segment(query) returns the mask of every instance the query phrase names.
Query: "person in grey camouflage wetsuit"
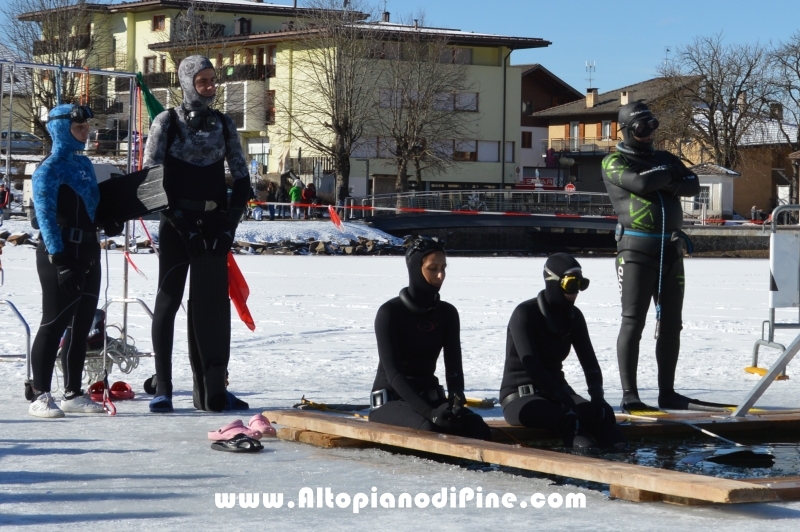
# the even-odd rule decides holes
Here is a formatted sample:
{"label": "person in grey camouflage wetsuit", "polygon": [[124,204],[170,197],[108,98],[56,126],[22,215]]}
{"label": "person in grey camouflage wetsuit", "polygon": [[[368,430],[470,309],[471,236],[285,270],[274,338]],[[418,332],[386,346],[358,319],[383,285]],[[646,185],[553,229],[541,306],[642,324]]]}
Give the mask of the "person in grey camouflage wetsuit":
{"label": "person in grey camouflage wetsuit", "polygon": [[[229,117],[211,108],[216,95],[216,76],[210,61],[203,56],[189,56],[180,63],[178,74],[184,100],[180,106],[161,113],[153,120],[145,149],[144,167],[164,164],[164,185],[171,207],[161,215],[160,231],[159,279],[152,328],[156,370],[156,395],[149,405],[152,412],[172,412],[172,356],[175,316],[181,304],[187,275],[191,278],[187,312],[189,353],[193,376],[193,397],[195,407],[202,410],[248,409],[247,404],[226,391],[227,367],[230,355],[230,306],[228,292],[227,259],[236,229],[245,209],[249,188],[247,166],[235,125]],[[225,159],[233,178],[233,190],[229,200],[225,180]]]}

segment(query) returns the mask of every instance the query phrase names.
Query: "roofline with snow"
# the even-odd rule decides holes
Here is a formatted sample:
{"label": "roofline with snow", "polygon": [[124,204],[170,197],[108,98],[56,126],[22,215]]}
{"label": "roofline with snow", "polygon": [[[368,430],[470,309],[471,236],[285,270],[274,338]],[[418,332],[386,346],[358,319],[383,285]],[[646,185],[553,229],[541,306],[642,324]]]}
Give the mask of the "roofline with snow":
{"label": "roofline with snow", "polygon": [[[472,45],[490,47],[504,46],[514,50],[546,47],[553,43],[540,38],[514,37],[486,34],[478,34],[456,30],[447,30],[437,29],[424,33],[432,39],[436,37],[446,37],[449,44]],[[242,35],[225,36],[205,41],[204,44],[256,44],[300,39],[319,31],[316,29],[291,30],[267,32]],[[156,51],[167,51],[173,49],[183,49],[187,44],[182,41],[168,41],[149,45],[149,49]],[[392,40],[403,41],[402,36],[414,28],[404,26],[402,30],[398,28],[381,29],[385,36],[385,40]],[[377,25],[364,25],[365,31],[374,29]],[[421,30],[432,29],[420,27]]]}
{"label": "roofline with snow", "polygon": [[[309,15],[317,11],[313,9],[254,2],[250,5],[243,3],[231,4],[209,1],[205,2],[213,7],[215,12],[225,13],[288,16],[296,16]],[[126,12],[140,12],[164,9],[184,9],[193,5],[192,0],[143,0],[136,2],[128,2],[117,4],[99,4],[87,3],[83,6],[97,12],[106,12],[110,14]],[[56,9],[27,12],[19,16],[18,20],[33,21]],[[358,18],[362,19],[368,18],[368,14],[353,12]],[[78,9],[77,4],[65,9]]]}

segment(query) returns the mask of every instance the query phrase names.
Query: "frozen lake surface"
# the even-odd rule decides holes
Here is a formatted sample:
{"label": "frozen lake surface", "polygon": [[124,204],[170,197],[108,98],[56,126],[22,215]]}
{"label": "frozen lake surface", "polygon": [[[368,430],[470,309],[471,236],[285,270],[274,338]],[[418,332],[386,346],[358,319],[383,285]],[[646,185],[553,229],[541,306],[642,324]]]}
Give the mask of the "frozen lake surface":
{"label": "frozen lake surface", "polygon": [[[176,321],[175,379],[175,414],[149,415],[141,383],[154,372],[152,360],[145,358],[129,376],[115,368],[109,379],[129,382],[137,393],[135,401],[117,402],[119,415],[70,415],[62,420],[42,421],[28,415],[23,393],[24,362],[0,358],[0,524],[49,530],[93,526],[162,530],[187,528],[335,530],[489,530],[522,528],[615,530],[666,529],[786,530],[800,515],[800,502],[721,507],[676,507],[663,504],[638,504],[611,500],[602,492],[487,468],[471,468],[377,450],[324,449],[269,439],[260,455],[237,455],[212,451],[205,434],[239,417],[245,420],[261,410],[290,407],[302,397],[329,402],[366,402],[378,362],[372,324],[378,307],[405,286],[407,275],[402,257],[328,257],[236,256],[251,289],[249,304],[258,328],[252,333],[237,318],[233,324],[231,390],[251,404],[252,411],[238,415],[196,413],[191,402],[191,374],[186,354],[186,319],[181,310]],[[739,402],[758,378],[744,373],[767,312],[768,260],[686,259],[687,291],[677,390],[710,401]],[[543,286],[541,274],[544,258],[477,258],[451,257],[442,298],[456,306],[461,316],[465,379],[469,397],[497,397],[502,373],[507,321],[517,303],[535,296]],[[357,514],[348,508],[289,509],[303,487],[330,487],[334,494],[407,493],[432,495],[444,488],[482,488],[483,493],[515,494],[519,501],[534,495],[581,493],[586,496],[586,508],[477,508],[469,503],[466,508],[364,508]],[[579,297],[605,378],[607,399],[614,406],[621,400],[615,350],[620,308],[612,258],[579,258],[592,286]],[[41,297],[32,248],[6,246],[2,255],[5,278],[2,297],[15,303],[36,333]],[[215,493],[284,493],[282,508],[216,508]],[[639,379],[643,400],[655,402],[657,396],[652,319],[642,341]],[[132,255],[148,280],[131,273],[130,294],[152,304],[156,293],[157,263],[155,255]],[[773,384],[758,406],[800,407],[796,362],[789,366],[790,380]],[[23,353],[25,336],[9,311],[0,309],[0,354]],[[150,320],[138,307],[130,307],[130,334],[142,350],[150,349]],[[121,295],[123,255],[110,251],[111,298]],[[566,377],[581,394],[586,386],[574,354],[566,361]],[[114,305],[108,320],[121,321],[121,306]],[[268,221],[242,230],[262,234]],[[788,342],[792,332],[782,331],[777,341]],[[796,319],[796,312],[778,312],[783,319]],[[776,353],[765,351],[764,360],[771,363]]]}

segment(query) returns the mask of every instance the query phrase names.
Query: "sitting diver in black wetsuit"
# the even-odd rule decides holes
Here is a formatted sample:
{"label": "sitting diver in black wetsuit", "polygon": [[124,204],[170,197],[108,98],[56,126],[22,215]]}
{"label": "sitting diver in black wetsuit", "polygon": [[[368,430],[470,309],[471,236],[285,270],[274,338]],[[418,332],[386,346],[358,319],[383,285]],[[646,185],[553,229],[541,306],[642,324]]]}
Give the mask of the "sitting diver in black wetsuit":
{"label": "sitting diver in black wetsuit", "polygon": [[[480,416],[465,408],[464,381],[462,370],[459,315],[454,306],[440,300],[438,293],[445,278],[446,258],[442,244],[435,240],[423,237],[414,242],[405,255],[409,274],[409,286],[401,291],[399,296],[390,300],[381,306],[374,321],[380,360],[372,390],[370,421],[487,440],[491,439],[490,429]],[[443,350],[449,397],[445,396],[444,390],[434,374],[439,354]]]}
{"label": "sitting diver in black wetsuit", "polygon": [[[593,446],[592,436],[601,448],[626,449],[627,443],[617,427],[613,410],[604,400],[602,374],[594,352],[583,315],[574,305],[579,291],[588,288],[589,280],[582,277],[581,266],[570,254],[558,253],[548,258],[544,267],[545,288],[536,298],[523,302],[514,310],[508,326],[506,357],[500,394],[504,417],[510,425],[558,430],[567,448],[588,448]],[[573,347],[584,372],[591,401],[582,398],[566,383],[561,364],[568,356]]]}

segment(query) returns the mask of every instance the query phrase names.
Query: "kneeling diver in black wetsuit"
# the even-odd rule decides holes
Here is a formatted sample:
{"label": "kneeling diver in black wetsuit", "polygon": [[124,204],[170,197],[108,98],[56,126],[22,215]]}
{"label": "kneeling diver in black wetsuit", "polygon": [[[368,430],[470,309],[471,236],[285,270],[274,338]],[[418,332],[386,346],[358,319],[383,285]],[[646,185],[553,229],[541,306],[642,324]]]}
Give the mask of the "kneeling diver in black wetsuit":
{"label": "kneeling diver in black wetsuit", "polygon": [[[466,408],[460,339],[460,324],[458,312],[452,305],[440,300],[438,293],[445,278],[446,258],[442,245],[438,241],[422,237],[416,240],[408,250],[406,259],[409,275],[409,286],[401,291],[399,296],[390,300],[381,306],[374,321],[380,359],[372,393],[369,421],[487,440],[491,438],[490,429],[480,416]],[[439,354],[443,350],[449,399],[434,374]]]}
{"label": "kneeling diver in black wetsuit", "polygon": [[[508,327],[506,357],[500,396],[505,420],[512,425],[555,430],[559,432],[567,448],[588,448],[594,445],[592,436],[600,447],[621,450],[627,448],[627,442],[617,427],[613,410],[604,400],[603,381],[602,374],[593,349],[584,317],[574,303],[579,291],[588,288],[589,280],[582,277],[581,267],[573,256],[558,252],[547,259],[544,270],[545,288],[536,298],[521,303],[513,312]],[[566,383],[561,364],[568,356],[573,347],[584,371],[591,401],[582,398]]]}

